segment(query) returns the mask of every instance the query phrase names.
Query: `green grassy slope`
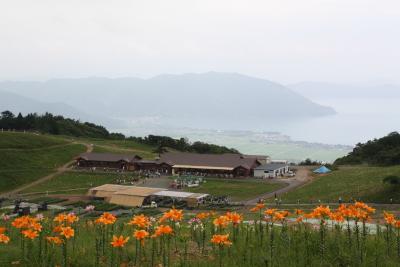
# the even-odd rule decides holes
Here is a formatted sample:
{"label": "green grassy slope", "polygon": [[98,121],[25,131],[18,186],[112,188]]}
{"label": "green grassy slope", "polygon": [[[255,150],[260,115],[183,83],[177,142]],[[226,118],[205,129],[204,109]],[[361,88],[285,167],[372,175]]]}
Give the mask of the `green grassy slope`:
{"label": "green grassy slope", "polygon": [[77,139],[77,140],[94,145],[93,152],[103,153],[108,152],[106,153],[129,154],[135,154],[140,156],[146,159],[154,159],[157,155],[154,153],[155,147],[143,144],[138,143],[134,141],[128,140],[115,140],[93,139]]}
{"label": "green grassy slope", "polygon": [[[23,193],[38,192],[44,192],[48,191],[52,193],[75,194],[86,193],[88,188],[97,186],[108,183],[112,183],[114,181],[118,178],[123,178],[124,175],[120,174],[110,173],[105,173],[75,172],[71,171],[58,176],[44,183],[34,186],[23,191]],[[67,192],[72,189],[83,189],[81,190],[76,190]]]}
{"label": "green grassy slope", "polygon": [[[154,159],[156,155],[152,152],[155,148],[150,146],[137,143],[133,141],[93,139],[94,138],[76,138],[65,136],[42,135],[30,133],[4,132],[0,132],[0,192],[6,192],[36,180],[53,172],[59,167],[73,159],[73,158],[86,150],[84,144],[94,144],[94,152],[105,152],[129,154],[136,154],[148,159]],[[43,189],[48,190],[58,186],[62,187],[64,182],[68,188],[72,180],[74,185],[80,185],[81,174],[76,174],[70,173],[65,177],[64,175],[54,181],[50,181],[32,189]],[[113,176],[107,177],[99,176],[101,184],[109,181]],[[90,183],[91,177],[82,180],[86,183]],[[46,183],[50,183],[47,187]]]}
{"label": "green grassy slope", "polygon": [[68,143],[65,139],[59,137],[47,135],[41,135],[29,133],[9,132],[0,132],[0,149],[34,149],[46,147],[60,145]]}
{"label": "green grassy slope", "polygon": [[68,143],[67,141],[60,138],[44,135],[38,135],[27,133],[0,133],[0,192],[5,192],[17,188],[17,187],[35,180],[51,173],[57,168],[71,160],[76,156],[86,150],[84,145]]}
{"label": "green grassy slope", "polygon": [[294,203],[298,200],[302,202],[316,202],[320,200],[324,202],[337,202],[340,196],[345,201],[357,199],[367,202],[384,203],[389,203],[392,197],[394,203],[400,203],[400,187],[396,187],[383,184],[382,179],[389,175],[400,175],[400,166],[386,167],[376,167],[358,166],[356,167],[344,167],[327,175],[321,176],[317,176],[316,180],[294,191],[288,193],[281,196],[283,201]]}

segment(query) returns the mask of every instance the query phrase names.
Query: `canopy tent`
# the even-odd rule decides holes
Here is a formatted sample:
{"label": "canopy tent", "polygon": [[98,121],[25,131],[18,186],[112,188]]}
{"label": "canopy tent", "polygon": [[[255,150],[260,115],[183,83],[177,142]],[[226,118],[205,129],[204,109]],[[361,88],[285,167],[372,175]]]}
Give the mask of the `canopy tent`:
{"label": "canopy tent", "polygon": [[325,166],[322,166],[320,167],[312,172],[315,172],[313,173],[321,174],[325,174],[331,172],[331,170]]}

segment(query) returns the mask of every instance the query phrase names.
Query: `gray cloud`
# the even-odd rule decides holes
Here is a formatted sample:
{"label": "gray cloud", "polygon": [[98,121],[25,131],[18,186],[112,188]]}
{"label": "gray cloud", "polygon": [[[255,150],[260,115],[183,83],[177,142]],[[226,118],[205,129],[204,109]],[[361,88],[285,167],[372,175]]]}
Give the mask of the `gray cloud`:
{"label": "gray cloud", "polygon": [[288,83],[304,80],[317,80],[351,82],[371,80],[400,83],[397,63],[400,59],[400,2],[396,0],[284,0],[264,1],[246,0],[190,1],[186,0],[114,1],[44,1],[2,1],[0,12],[0,79],[44,79],[66,77],[105,76],[109,77],[130,76],[148,77],[161,73],[174,73],[214,71],[239,72]]}

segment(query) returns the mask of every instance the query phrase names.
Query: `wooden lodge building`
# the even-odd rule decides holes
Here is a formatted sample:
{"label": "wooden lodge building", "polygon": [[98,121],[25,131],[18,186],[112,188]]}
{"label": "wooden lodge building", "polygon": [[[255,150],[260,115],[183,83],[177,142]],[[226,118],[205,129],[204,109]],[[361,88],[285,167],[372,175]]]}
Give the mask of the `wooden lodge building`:
{"label": "wooden lodge building", "polygon": [[127,155],[107,153],[84,153],[75,159],[77,167],[87,168],[91,168],[95,167],[102,168],[118,169],[127,170],[134,170],[133,162],[143,159],[136,155]]}
{"label": "wooden lodge building", "polygon": [[85,168],[93,167],[119,169],[131,171],[139,171],[158,172],[162,174],[168,174],[172,175],[183,174],[210,175],[236,177],[248,177],[254,175],[254,169],[267,162],[269,158],[264,156],[233,154],[204,154],[180,152],[168,152],[160,155],[160,158],[153,160],[145,160],[136,155],[124,155],[105,153],[85,153],[76,158],[76,166]]}

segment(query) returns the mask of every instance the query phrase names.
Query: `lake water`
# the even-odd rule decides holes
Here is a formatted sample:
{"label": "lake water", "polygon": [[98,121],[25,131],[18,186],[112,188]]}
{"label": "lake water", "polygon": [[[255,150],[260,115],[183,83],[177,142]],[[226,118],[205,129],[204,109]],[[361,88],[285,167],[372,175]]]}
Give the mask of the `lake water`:
{"label": "lake water", "polygon": [[[194,129],[231,130],[241,131],[246,130],[260,132],[264,131],[269,132],[278,132],[290,136],[292,140],[299,141],[305,141],[314,143],[333,144],[352,145],[372,139],[382,137],[393,131],[400,131],[400,98],[388,99],[390,98],[373,99],[369,98],[347,99],[331,98],[329,99],[311,99],[317,103],[332,107],[337,111],[336,115],[307,119],[301,119],[291,120],[287,119],[265,120],[256,119],[252,120],[247,118],[240,120],[236,118],[227,118],[222,121],[211,118],[189,118],[185,119],[184,116],[177,118],[152,118],[148,119],[132,120],[130,129],[123,129],[117,130],[132,135],[163,134],[172,134],[174,128],[189,128],[188,133],[192,133]],[[186,131],[179,131],[184,134]]]}
{"label": "lake water", "polygon": [[338,114],[333,116],[323,117],[302,121],[294,122],[290,125],[281,125],[281,131],[294,139],[314,142],[318,142],[332,144],[340,144],[353,145],[359,142],[364,142],[371,139],[381,137],[393,131],[400,131],[400,99],[389,99],[315,99],[314,101],[321,104],[334,107]]}

